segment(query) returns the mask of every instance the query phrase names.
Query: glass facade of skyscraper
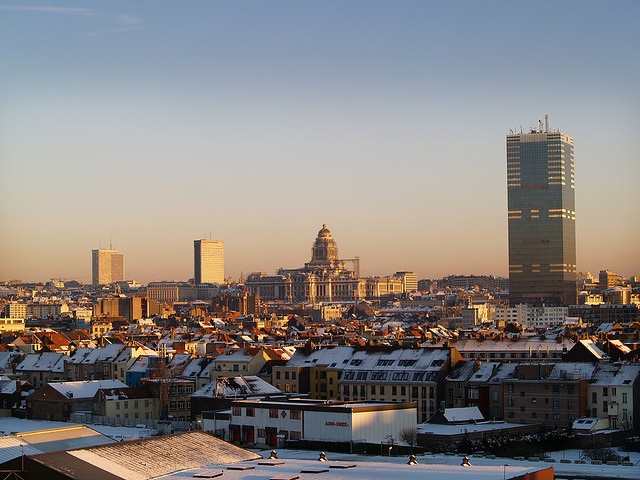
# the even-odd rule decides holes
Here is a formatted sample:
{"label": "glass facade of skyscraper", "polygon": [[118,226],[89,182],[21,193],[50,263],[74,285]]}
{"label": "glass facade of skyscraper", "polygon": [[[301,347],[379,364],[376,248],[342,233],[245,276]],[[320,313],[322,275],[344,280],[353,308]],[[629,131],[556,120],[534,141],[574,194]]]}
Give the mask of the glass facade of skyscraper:
{"label": "glass facade of skyscraper", "polygon": [[509,250],[509,275],[510,303],[514,305],[520,303],[558,305],[577,304],[575,213],[574,147],[572,138],[560,132],[533,132],[524,134],[507,135],[507,171]]}

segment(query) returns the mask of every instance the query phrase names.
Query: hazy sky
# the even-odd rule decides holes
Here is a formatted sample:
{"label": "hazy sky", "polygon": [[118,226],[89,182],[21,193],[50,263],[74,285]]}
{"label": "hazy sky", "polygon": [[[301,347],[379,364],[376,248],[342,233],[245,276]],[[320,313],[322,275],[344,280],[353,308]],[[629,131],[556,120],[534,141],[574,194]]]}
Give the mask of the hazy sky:
{"label": "hazy sky", "polygon": [[605,267],[625,275],[640,274],[640,1],[593,2],[443,1],[103,1],[0,2],[0,280],[45,281],[55,276],[90,282],[90,250],[111,243],[125,255],[127,278],[146,283],[153,280],[185,280],[193,276],[193,239],[212,236],[225,242],[226,274],[237,280],[241,273],[299,267],[310,259],[312,242],[324,221],[333,233],[342,258],[360,256],[362,274],[388,275],[400,270],[414,270],[421,278],[457,274],[507,274],[506,137],[510,129],[533,127],[549,113],[550,124],[575,138],[578,269],[596,273]]}

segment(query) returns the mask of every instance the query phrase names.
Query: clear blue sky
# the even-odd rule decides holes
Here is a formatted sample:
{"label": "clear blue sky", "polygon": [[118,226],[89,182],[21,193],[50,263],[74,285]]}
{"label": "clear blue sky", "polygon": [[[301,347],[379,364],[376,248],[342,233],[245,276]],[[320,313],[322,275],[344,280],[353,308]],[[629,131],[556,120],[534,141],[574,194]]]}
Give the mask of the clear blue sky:
{"label": "clear blue sky", "polygon": [[512,129],[533,127],[549,113],[550,124],[575,138],[578,269],[593,272],[607,267],[624,275],[640,274],[640,153],[640,1],[593,2],[428,1],[216,2],[200,1],[0,2],[0,222],[0,279],[42,280],[59,277],[90,281],[90,249],[112,245],[125,254],[127,277],[143,282],[166,279],[185,280],[193,276],[193,240],[207,236],[225,241],[226,275],[298,267],[310,259],[312,243],[323,222],[332,230],[342,257],[360,256],[363,274],[389,275],[398,270],[415,270],[421,278],[457,273],[502,275],[507,273],[507,232],[505,136]]}

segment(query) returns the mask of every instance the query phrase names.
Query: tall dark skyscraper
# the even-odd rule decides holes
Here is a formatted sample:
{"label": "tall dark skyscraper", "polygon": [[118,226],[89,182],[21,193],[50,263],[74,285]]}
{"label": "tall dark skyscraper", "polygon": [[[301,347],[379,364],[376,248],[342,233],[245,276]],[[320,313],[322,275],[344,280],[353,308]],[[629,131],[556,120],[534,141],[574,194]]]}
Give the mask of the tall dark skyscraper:
{"label": "tall dark skyscraper", "polygon": [[541,121],[539,131],[508,135],[506,139],[507,159],[509,255],[509,284],[511,305],[522,303],[556,305],[577,304],[574,156],[573,138],[558,131],[549,131],[547,120],[544,129]]}

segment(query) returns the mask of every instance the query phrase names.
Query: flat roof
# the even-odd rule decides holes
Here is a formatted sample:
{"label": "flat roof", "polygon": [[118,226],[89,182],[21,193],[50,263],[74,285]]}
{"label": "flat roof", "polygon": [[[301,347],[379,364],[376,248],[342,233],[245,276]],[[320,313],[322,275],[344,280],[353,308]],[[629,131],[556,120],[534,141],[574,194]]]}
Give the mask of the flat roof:
{"label": "flat roof", "polygon": [[273,401],[256,399],[258,400],[239,400],[232,403],[233,406],[239,406],[259,408],[268,408],[295,409],[307,411],[315,411],[334,412],[338,411],[359,412],[412,409],[418,408],[416,402],[342,402],[338,401],[334,402],[294,400],[290,401]]}

